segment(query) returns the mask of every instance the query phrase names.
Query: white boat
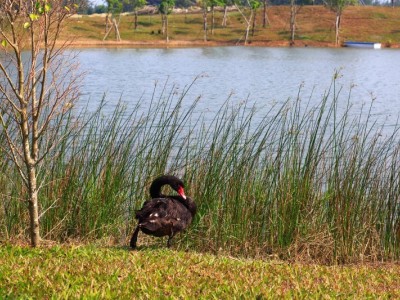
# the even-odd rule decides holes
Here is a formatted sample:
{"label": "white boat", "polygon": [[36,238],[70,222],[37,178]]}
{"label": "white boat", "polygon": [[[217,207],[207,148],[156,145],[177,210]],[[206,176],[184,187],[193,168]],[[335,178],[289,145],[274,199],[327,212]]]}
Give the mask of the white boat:
{"label": "white boat", "polygon": [[344,46],[348,47],[363,48],[367,48],[380,49],[381,47],[381,43],[371,42],[365,42],[349,41],[345,41],[344,44]]}

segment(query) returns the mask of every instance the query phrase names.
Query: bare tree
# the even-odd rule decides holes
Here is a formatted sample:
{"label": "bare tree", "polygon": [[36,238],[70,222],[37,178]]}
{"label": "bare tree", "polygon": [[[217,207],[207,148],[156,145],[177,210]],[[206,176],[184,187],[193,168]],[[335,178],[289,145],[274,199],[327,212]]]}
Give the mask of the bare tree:
{"label": "bare tree", "polygon": [[203,22],[204,42],[207,42],[208,38],[207,39],[208,27],[208,6],[210,1],[208,0],[202,0],[201,3],[201,4],[203,7]]}
{"label": "bare tree", "polygon": [[58,43],[63,26],[68,17],[77,9],[76,1],[37,0],[33,1],[19,0],[5,0],[0,2],[0,74],[0,129],[6,138],[6,143],[0,145],[0,149],[16,167],[27,191],[26,201],[29,210],[31,246],[37,247],[41,240],[39,226],[39,192],[43,182],[39,182],[38,175],[45,167],[45,159],[55,155],[57,143],[63,141],[60,131],[78,95],[78,82],[80,75],[75,73],[77,69],[76,60],[65,51],[66,43]]}
{"label": "bare tree", "polygon": [[295,35],[297,27],[296,24],[296,18],[301,6],[297,5],[295,0],[290,0],[290,33],[291,31],[290,38],[290,44],[292,47],[295,43]]}
{"label": "bare tree", "polygon": [[250,11],[250,13],[248,17],[236,2],[235,6],[242,16],[245,21],[246,25],[246,28],[244,41],[244,45],[248,45],[248,39],[251,25],[253,25],[253,34],[254,36],[255,19],[257,10],[260,6],[261,3],[257,0],[247,0],[247,5]]}
{"label": "bare tree", "polygon": [[339,44],[339,40],[340,28],[342,16],[344,10],[347,6],[356,4],[359,1],[355,0],[324,0],[325,5],[332,11],[334,12],[336,16],[335,21],[335,43],[337,47]]}

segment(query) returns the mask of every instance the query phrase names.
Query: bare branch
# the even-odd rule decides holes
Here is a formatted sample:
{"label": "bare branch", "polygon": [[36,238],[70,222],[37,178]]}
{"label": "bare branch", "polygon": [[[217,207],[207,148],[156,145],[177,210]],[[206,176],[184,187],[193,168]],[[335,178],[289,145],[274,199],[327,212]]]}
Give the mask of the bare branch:
{"label": "bare branch", "polygon": [[[13,90],[14,93],[18,98],[21,102],[23,99],[23,97],[19,94],[18,90],[13,81],[13,80],[9,74],[9,73],[5,68],[4,64],[0,61],[0,69],[5,77],[6,80],[9,85]],[[2,91],[5,89],[1,85]]]}
{"label": "bare branch", "polygon": [[21,110],[17,105],[11,98],[6,91],[3,86],[0,85],[0,91],[3,95],[3,100],[7,101],[12,107],[14,111],[14,113],[21,113]]}
{"label": "bare branch", "polygon": [[9,150],[8,152],[5,148],[4,151],[9,157],[17,167],[18,170],[23,181],[26,186],[28,185],[28,181],[26,176],[23,171],[23,169],[19,162],[21,157],[22,157],[22,153],[18,150],[18,146],[14,143],[12,138],[8,130],[6,130],[7,126],[6,122],[3,117],[3,113],[1,113],[0,116],[0,121],[2,126],[5,130],[2,131],[4,132],[9,148],[8,146]]}

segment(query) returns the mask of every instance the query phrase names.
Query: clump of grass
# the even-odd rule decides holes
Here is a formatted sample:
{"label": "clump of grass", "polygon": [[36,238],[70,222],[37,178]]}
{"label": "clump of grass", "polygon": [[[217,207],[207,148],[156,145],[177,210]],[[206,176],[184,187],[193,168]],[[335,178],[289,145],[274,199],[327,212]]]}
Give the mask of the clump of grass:
{"label": "clump of grass", "polygon": [[[64,128],[68,139],[58,147],[56,158],[45,162],[46,170],[41,173],[47,184],[40,190],[42,218],[41,222],[43,237],[54,240],[114,238],[116,244],[126,243],[134,225],[134,212],[148,196],[147,191],[152,179],[162,173],[173,173],[183,178],[188,187],[187,194],[195,199],[199,208],[197,216],[187,234],[178,239],[176,247],[244,256],[260,256],[275,255],[281,258],[326,263],[339,263],[370,260],[394,259],[399,257],[399,214],[400,178],[398,172],[400,152],[397,126],[389,128],[378,124],[372,117],[371,107],[365,107],[355,113],[351,106],[351,95],[347,99],[347,105],[343,106],[343,98],[334,78],[332,86],[326,93],[318,106],[313,107],[299,95],[296,99],[272,107],[263,115],[247,101],[234,105],[229,100],[214,114],[200,114],[195,110],[198,99],[188,99],[187,90],[178,95],[169,84],[155,91],[150,99],[139,99],[136,105],[128,110],[121,101],[110,114],[105,113],[107,103],[103,102],[96,111],[72,115]],[[10,164],[3,158],[0,181],[1,194],[8,199],[0,204],[0,227],[6,229],[0,238],[6,239],[24,233],[25,208],[22,202],[24,192]],[[80,120],[80,126],[72,128],[72,117]]]}

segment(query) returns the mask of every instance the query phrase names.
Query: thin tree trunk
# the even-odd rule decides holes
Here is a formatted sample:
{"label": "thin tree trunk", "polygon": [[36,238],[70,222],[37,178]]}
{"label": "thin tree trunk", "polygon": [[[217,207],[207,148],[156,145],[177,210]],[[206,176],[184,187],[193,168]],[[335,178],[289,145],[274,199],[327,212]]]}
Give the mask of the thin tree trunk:
{"label": "thin tree trunk", "polygon": [[25,164],[27,169],[28,189],[28,196],[30,227],[31,247],[38,247],[40,240],[39,215],[38,208],[38,198],[37,183],[36,168],[35,166],[38,153],[38,148],[37,139],[33,139],[32,144],[30,146],[29,135],[29,129],[28,120],[25,115],[22,118],[22,128],[21,128],[24,147],[24,156]]}
{"label": "thin tree trunk", "polygon": [[30,228],[31,246],[36,248],[39,244],[41,239],[40,236],[39,220],[38,197],[37,184],[36,175],[36,171],[34,167],[30,166],[28,172],[29,172],[28,176],[29,180],[29,208],[30,224]]}
{"label": "thin tree trunk", "polygon": [[136,10],[134,12],[134,30],[137,30],[138,22],[138,14]]}
{"label": "thin tree trunk", "polygon": [[256,20],[257,12],[258,11],[254,10],[253,17],[252,26],[251,35],[254,36],[255,32]]}
{"label": "thin tree trunk", "polygon": [[112,29],[112,27],[110,27],[103,38],[103,41],[107,38]]}
{"label": "thin tree trunk", "polygon": [[251,9],[251,12],[249,20],[246,19],[247,24],[245,38],[244,45],[247,45],[248,44],[248,40],[251,24],[252,22],[251,21],[254,16],[254,11],[255,10]]}
{"label": "thin tree trunk", "polygon": [[249,33],[252,22],[252,19],[254,15],[254,9],[251,9],[250,11],[250,15],[248,19],[245,14],[243,12],[238,5],[235,4],[235,6],[242,16],[246,23],[246,27],[245,36],[244,45],[247,45],[248,41]]}
{"label": "thin tree trunk", "polygon": [[226,27],[227,25],[227,14],[228,8],[226,4],[224,7],[224,12],[222,22],[222,27]]}
{"label": "thin tree trunk", "polygon": [[204,38],[204,42],[208,41],[207,40],[207,31],[208,27],[207,20],[207,5],[204,5],[203,10],[203,26]]}
{"label": "thin tree trunk", "polygon": [[263,28],[267,28],[266,27],[268,24],[269,23],[267,13],[267,0],[264,0],[263,3]]}
{"label": "thin tree trunk", "polygon": [[[32,105],[33,109],[32,114],[32,121],[29,121],[27,111],[29,110],[27,104],[23,103],[20,118],[20,128],[22,135],[23,150],[24,160],[27,172],[28,201],[29,210],[31,247],[38,247],[40,240],[38,202],[37,179],[35,166],[37,162],[38,152],[38,147],[37,124],[38,120],[35,108],[37,105],[36,90],[33,86],[32,91],[34,95],[32,101]],[[23,75],[19,73],[20,84],[21,88],[20,92],[22,92],[23,85],[21,81],[23,79]],[[21,72],[24,69],[20,63],[19,71]],[[30,140],[30,132],[32,135],[32,140]]]}
{"label": "thin tree trunk", "polygon": [[106,35],[109,31],[109,16],[107,13],[105,20],[105,33]]}
{"label": "thin tree trunk", "polygon": [[339,32],[340,28],[341,14],[342,13],[338,12],[336,14],[335,31],[335,43],[337,47],[339,44]]}
{"label": "thin tree trunk", "polygon": [[214,35],[215,19],[215,10],[213,5],[212,7],[212,21],[211,30],[211,34]]}
{"label": "thin tree trunk", "polygon": [[121,39],[118,26],[117,21],[114,19],[113,21],[116,35],[116,39],[117,41],[121,41]]}
{"label": "thin tree trunk", "polygon": [[165,26],[166,22],[165,20],[166,16],[165,14],[161,14],[162,20],[162,31],[161,29],[162,35],[165,35]]}
{"label": "thin tree trunk", "polygon": [[[37,180],[36,175],[36,171],[35,167],[38,150],[37,140],[34,138],[30,144],[29,131],[29,121],[25,113],[21,117],[21,128],[24,152],[24,157],[25,165],[27,169],[28,200],[29,207],[30,227],[31,247],[37,247],[40,241],[39,223],[38,202]],[[23,111],[27,111],[27,107],[24,105]],[[33,135],[37,135],[34,132]]]}
{"label": "thin tree trunk", "polygon": [[295,40],[296,22],[296,17],[297,9],[294,0],[291,0],[291,4],[290,21],[290,28],[291,34],[290,41],[290,45],[294,45],[295,44]]}
{"label": "thin tree trunk", "polygon": [[165,24],[166,22],[165,26],[166,36],[166,40],[167,44],[169,42],[168,27],[168,13],[165,17]]}

